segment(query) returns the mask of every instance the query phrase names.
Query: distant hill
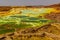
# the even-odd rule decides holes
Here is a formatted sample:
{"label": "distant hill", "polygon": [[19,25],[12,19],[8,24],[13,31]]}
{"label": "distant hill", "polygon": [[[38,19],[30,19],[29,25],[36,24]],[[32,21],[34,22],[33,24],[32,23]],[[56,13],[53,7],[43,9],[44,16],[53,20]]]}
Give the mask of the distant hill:
{"label": "distant hill", "polygon": [[0,11],[7,11],[13,8],[39,8],[44,7],[42,8],[51,7],[60,7],[60,2],[59,4],[55,4],[44,6],[46,5],[39,5],[27,6],[0,6]]}

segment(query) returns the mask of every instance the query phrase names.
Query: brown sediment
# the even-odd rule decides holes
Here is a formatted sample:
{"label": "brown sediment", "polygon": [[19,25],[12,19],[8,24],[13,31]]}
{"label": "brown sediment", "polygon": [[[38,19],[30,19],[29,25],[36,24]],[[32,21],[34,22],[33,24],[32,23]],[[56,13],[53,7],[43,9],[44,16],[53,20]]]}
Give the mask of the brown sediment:
{"label": "brown sediment", "polygon": [[45,18],[52,20],[56,20],[55,21],[60,23],[60,13],[49,13],[51,14],[47,14],[46,13]]}
{"label": "brown sediment", "polygon": [[[4,36],[3,37],[0,37],[0,39],[4,38],[6,40],[8,35],[9,36],[9,39],[15,40],[14,39],[19,39],[19,40],[22,39],[22,40],[28,40],[29,39],[29,40],[31,39],[31,40],[37,38],[39,40],[43,38],[43,39],[46,39],[47,40],[47,39],[53,39],[54,40],[56,39],[56,40],[59,40],[60,39],[60,29],[57,28],[56,26],[49,24],[43,26],[43,27],[40,28],[40,27],[36,27],[36,28],[24,28],[24,29],[20,29],[18,32],[17,31],[13,33],[10,33],[10,34],[4,34],[5,35],[5,38],[4,38]],[[34,30],[34,32],[33,31]],[[25,32],[25,33],[24,32]],[[20,39],[19,38],[20,38]]]}

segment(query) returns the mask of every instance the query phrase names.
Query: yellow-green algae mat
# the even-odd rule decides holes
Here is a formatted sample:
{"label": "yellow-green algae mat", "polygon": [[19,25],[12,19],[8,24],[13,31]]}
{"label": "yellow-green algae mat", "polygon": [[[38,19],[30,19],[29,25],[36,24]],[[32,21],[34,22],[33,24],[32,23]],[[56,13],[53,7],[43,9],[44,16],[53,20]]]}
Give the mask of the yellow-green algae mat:
{"label": "yellow-green algae mat", "polygon": [[[43,12],[41,8],[41,10],[39,8],[35,8],[34,10],[29,9],[31,8],[27,9],[22,9],[21,11],[21,8],[15,8],[17,9],[12,8],[14,9],[10,10],[11,12],[10,13],[14,15],[9,15],[4,17],[0,17],[0,34],[2,34],[10,32],[14,32],[16,30],[14,29],[21,28],[27,28],[36,27],[40,27],[46,24],[48,24],[52,22],[54,22],[54,20],[45,19],[44,16],[45,15],[48,13],[43,13],[48,10],[48,9],[44,11]],[[41,11],[38,11],[36,10],[40,10]],[[49,13],[51,11],[50,9]]]}

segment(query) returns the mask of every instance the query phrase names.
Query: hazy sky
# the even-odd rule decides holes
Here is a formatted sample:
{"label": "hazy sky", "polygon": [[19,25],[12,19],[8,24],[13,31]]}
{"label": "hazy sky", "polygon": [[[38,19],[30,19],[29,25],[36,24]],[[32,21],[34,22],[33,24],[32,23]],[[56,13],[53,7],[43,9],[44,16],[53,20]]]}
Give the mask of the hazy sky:
{"label": "hazy sky", "polygon": [[46,5],[53,4],[60,3],[60,0],[0,0],[0,6],[23,6],[27,5],[25,6],[30,5]]}

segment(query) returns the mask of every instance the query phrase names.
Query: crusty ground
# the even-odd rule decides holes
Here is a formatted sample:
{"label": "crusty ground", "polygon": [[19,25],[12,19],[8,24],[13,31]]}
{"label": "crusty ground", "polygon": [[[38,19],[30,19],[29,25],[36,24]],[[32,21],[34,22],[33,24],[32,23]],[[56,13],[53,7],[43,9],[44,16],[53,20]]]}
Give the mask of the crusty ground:
{"label": "crusty ground", "polygon": [[59,23],[60,23],[60,12],[58,13],[53,13],[47,14],[46,13],[45,18],[49,19],[54,20]]}
{"label": "crusty ground", "polygon": [[[51,24],[48,24],[41,27],[35,27],[35,28],[24,28],[24,29],[18,29],[15,32],[12,32],[12,33],[6,33],[6,34],[2,34],[2,35],[0,35],[0,40],[60,40],[60,29],[58,29],[59,26],[57,28],[55,25],[57,25],[57,23],[51,23]],[[59,24],[58,24],[59,25]]]}

